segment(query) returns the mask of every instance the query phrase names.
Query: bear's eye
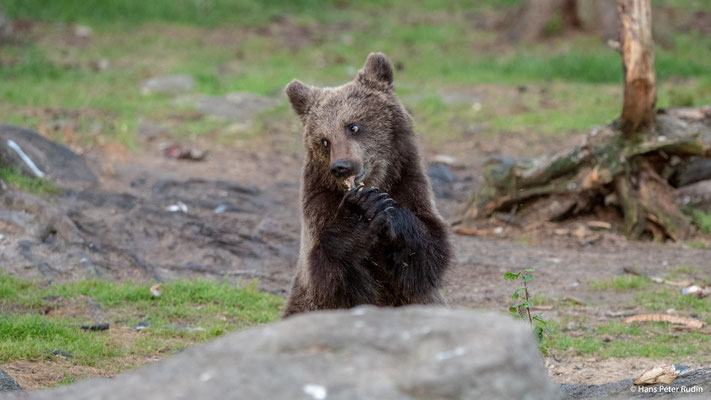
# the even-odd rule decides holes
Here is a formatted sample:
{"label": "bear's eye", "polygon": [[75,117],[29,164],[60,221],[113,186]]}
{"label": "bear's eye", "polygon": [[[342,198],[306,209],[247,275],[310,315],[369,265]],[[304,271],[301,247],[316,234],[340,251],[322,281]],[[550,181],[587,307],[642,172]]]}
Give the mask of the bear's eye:
{"label": "bear's eye", "polygon": [[347,132],[353,135],[357,134],[360,130],[360,129],[359,125],[354,123],[347,126]]}
{"label": "bear's eye", "polygon": [[321,142],[324,147],[324,148],[328,148],[330,143],[329,142],[327,139],[322,139],[322,142]]}

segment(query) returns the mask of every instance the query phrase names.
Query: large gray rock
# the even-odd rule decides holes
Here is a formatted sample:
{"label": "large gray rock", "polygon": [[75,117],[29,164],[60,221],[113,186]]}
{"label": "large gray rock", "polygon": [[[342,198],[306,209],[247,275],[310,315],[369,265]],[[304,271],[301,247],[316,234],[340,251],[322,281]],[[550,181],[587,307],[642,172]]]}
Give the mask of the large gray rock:
{"label": "large gray rock", "polygon": [[691,207],[699,209],[705,212],[711,212],[711,179],[709,180],[705,180],[679,188],[677,192],[678,203],[683,206]]}
{"label": "large gray rock", "polygon": [[145,80],[141,84],[141,93],[145,95],[153,93],[177,93],[186,92],[191,90],[195,87],[194,79],[189,75],[171,75],[169,76],[156,77]]}
{"label": "large gray rock", "polygon": [[49,140],[31,130],[12,126],[0,125],[0,166],[13,166],[19,168],[28,175],[52,179],[56,183],[70,186],[87,187],[97,183],[97,178],[80,157],[64,146]]}
{"label": "large gray rock", "polygon": [[421,307],[390,309],[363,307],[348,311],[323,312],[300,315],[280,322],[243,331],[188,350],[171,358],[112,379],[96,379],[46,391],[31,393],[29,399],[261,399],[548,399],[561,399],[562,393],[550,380],[543,366],[543,361],[529,327],[508,317],[488,312]]}
{"label": "large gray rock", "polygon": [[175,104],[181,106],[189,106],[194,108],[201,113],[216,119],[230,121],[240,121],[249,120],[255,115],[273,108],[280,103],[278,99],[247,92],[234,92],[223,96],[189,95],[179,97],[175,100]]}
{"label": "large gray rock", "polygon": [[0,393],[5,392],[18,391],[22,390],[21,386],[9,375],[4,371],[0,368]]}

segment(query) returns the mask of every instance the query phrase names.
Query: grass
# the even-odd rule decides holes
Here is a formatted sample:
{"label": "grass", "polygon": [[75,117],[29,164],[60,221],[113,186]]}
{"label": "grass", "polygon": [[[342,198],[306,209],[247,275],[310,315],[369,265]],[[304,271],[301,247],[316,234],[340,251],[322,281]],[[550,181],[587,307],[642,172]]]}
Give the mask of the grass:
{"label": "grass", "polygon": [[588,281],[588,284],[593,287],[600,290],[605,290],[626,291],[632,289],[643,289],[649,286],[651,282],[647,277],[626,274],[618,277],[616,277],[601,281],[595,280]]}
{"label": "grass", "polygon": [[121,352],[117,346],[110,343],[109,335],[82,332],[77,326],[71,325],[71,321],[60,319],[53,319],[38,315],[11,315],[0,316],[0,335],[3,339],[0,345],[0,362],[25,359],[38,360],[51,356],[49,352],[60,349],[75,356],[78,362],[87,365],[94,365],[98,362],[120,356]]}
{"label": "grass", "polygon": [[[601,323],[590,323],[584,317],[575,323],[576,317],[571,315],[549,323],[551,333],[544,344],[550,349],[572,352],[577,355],[591,355],[601,359],[617,357],[644,357],[656,359],[669,358],[678,360],[682,357],[702,362],[707,362],[706,356],[711,353],[711,337],[705,331],[679,332],[670,324],[660,323],[622,324],[621,320]],[[654,284],[647,278],[634,275],[625,275],[604,280],[588,282],[593,289],[606,291],[629,292],[629,298],[621,303],[639,309],[638,313],[665,313],[670,309],[681,315],[691,316],[707,323],[711,322],[711,304],[708,300],[689,295],[683,295],[680,288],[662,284]],[[698,281],[698,274],[704,272],[687,265],[677,265],[669,268],[668,276],[674,279],[693,277]]]}
{"label": "grass", "polygon": [[635,299],[636,304],[650,311],[665,311],[671,309],[679,311],[692,312],[702,314],[711,313],[711,302],[707,299],[703,299],[690,295],[683,295],[678,288],[663,287],[653,291],[642,291],[636,294]]}
{"label": "grass", "polygon": [[31,177],[21,172],[20,168],[6,167],[0,167],[0,177],[9,185],[19,190],[32,193],[44,195],[55,195],[59,193],[59,189],[50,181],[45,179],[35,177]]}
{"label": "grass", "polygon": [[[597,38],[582,34],[531,44],[501,45],[500,32],[475,27],[467,15],[493,16],[518,2],[514,0],[451,3],[441,0],[344,3],[338,0],[318,1],[313,0],[260,2],[244,0],[159,0],[155,1],[117,0],[104,2],[15,0],[3,2],[4,11],[11,17],[42,21],[29,43],[4,46],[0,59],[1,121],[39,130],[55,139],[88,147],[112,140],[137,149],[136,129],[141,118],[165,124],[179,137],[209,135],[222,143],[261,141],[265,131],[286,136],[288,146],[298,142],[291,131],[293,116],[285,105],[241,134],[228,132],[229,122],[187,117],[191,110],[177,109],[170,95],[140,95],[138,87],[143,78],[184,72],[196,78],[196,93],[220,95],[235,91],[247,91],[278,97],[284,85],[295,77],[319,85],[336,85],[350,79],[370,51],[384,51],[398,67],[395,86],[417,118],[418,128],[428,144],[436,146],[466,138],[472,126],[481,126],[486,134],[509,132],[524,135],[568,135],[611,121],[620,112],[622,67],[619,56]],[[674,32],[656,52],[660,106],[711,104],[711,80],[706,72],[711,68],[711,38],[691,33]],[[474,110],[471,103],[448,103],[440,96],[443,88],[474,88],[494,84],[502,87],[481,98],[481,110]],[[72,44],[70,22],[91,25],[94,34],[88,42]],[[49,127],[66,111],[80,111],[69,118],[74,124],[72,135],[58,134]],[[658,3],[684,11],[702,7],[690,0],[683,7],[667,2]],[[91,65],[102,58],[110,62],[107,70],[95,70]],[[531,87],[525,94],[505,90],[522,84]]]}
{"label": "grass", "polygon": [[590,332],[578,337],[560,332],[560,328],[555,325],[552,329],[552,333],[547,339],[548,348],[564,351],[571,350],[577,355],[593,355],[601,359],[627,357],[643,357],[656,359],[674,357],[684,357],[701,360],[711,351],[711,337],[704,333],[696,332],[687,332],[681,333],[674,330],[670,325],[662,323],[651,323],[639,326],[622,324],[617,322],[611,322],[606,324],[599,325]]}
{"label": "grass", "polygon": [[[148,285],[133,283],[114,283],[98,280],[91,280],[46,286],[0,273],[0,363],[22,360],[37,362],[58,357],[50,354],[54,349],[73,354],[73,365],[96,367],[100,370],[112,371],[117,364],[127,369],[139,364],[149,357],[162,358],[192,344],[220,336],[228,332],[276,320],[280,317],[282,299],[258,291],[254,282],[237,287],[228,284],[203,281],[179,281],[162,284],[162,295],[157,298],[150,293]],[[81,331],[80,326],[99,322],[91,302],[98,304],[104,320],[110,324],[110,329],[102,332]],[[148,327],[139,333],[132,329],[140,322],[148,323]]]}

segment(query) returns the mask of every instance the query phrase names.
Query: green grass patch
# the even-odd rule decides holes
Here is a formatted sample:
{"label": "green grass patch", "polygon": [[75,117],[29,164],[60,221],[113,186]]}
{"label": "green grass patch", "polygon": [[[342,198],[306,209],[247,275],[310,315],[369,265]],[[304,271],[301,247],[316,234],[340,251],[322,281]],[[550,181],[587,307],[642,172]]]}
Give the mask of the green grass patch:
{"label": "green grass patch", "polygon": [[605,280],[594,280],[588,281],[588,284],[593,287],[600,290],[608,290],[623,291],[635,289],[645,289],[650,285],[651,281],[647,277],[626,274],[621,276],[612,278]]}
{"label": "green grass patch", "polygon": [[59,189],[50,180],[25,175],[19,168],[13,167],[0,167],[0,177],[9,185],[16,189],[26,192],[45,195],[55,195],[59,193]]}
{"label": "green grass patch", "polygon": [[[197,342],[205,341],[232,331],[279,319],[282,299],[258,290],[255,281],[236,287],[225,282],[191,281],[185,280],[162,284],[162,295],[156,298],[152,295],[147,284],[129,283],[116,283],[99,280],[91,280],[46,286],[0,273],[0,363],[15,360],[41,360],[50,356],[49,352],[59,350],[74,354],[74,363],[112,369],[116,361],[134,357],[163,357]],[[83,325],[97,323],[95,311],[91,305],[92,301],[99,305],[104,320],[110,324],[109,331],[89,332],[79,329]],[[132,328],[140,322],[149,324],[145,330],[136,333]]]}
{"label": "green grass patch", "polygon": [[109,337],[106,333],[84,332],[71,321],[63,319],[55,319],[33,314],[15,315],[11,314],[0,316],[0,359],[0,363],[15,360],[38,360],[51,357],[50,352],[56,350],[64,351],[74,355],[77,362],[84,365],[95,365],[100,361],[120,356],[121,352],[116,345],[111,344]]}
{"label": "green grass patch", "polygon": [[680,289],[676,288],[670,288],[665,286],[651,291],[642,291],[636,294],[635,299],[636,304],[651,311],[664,311],[670,309],[681,311],[700,313],[706,314],[711,312],[711,302],[709,299],[699,298],[695,296],[682,294]]}
{"label": "green grass patch", "polygon": [[682,333],[675,331],[671,325],[664,323],[650,323],[637,326],[624,324],[617,322],[610,322],[589,330],[581,335],[575,335],[561,332],[558,325],[548,323],[551,327],[551,334],[546,339],[547,348],[565,351],[571,350],[577,355],[592,355],[602,359],[628,357],[643,357],[656,359],[674,357],[701,357],[711,351],[711,339],[707,334],[695,332]]}

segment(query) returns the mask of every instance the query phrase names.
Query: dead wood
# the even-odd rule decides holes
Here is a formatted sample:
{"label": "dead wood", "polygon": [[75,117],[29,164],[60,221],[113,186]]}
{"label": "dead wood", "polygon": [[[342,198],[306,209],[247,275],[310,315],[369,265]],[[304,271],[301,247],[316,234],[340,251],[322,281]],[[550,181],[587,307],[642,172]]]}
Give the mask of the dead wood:
{"label": "dead wood", "polygon": [[620,18],[620,27],[621,51],[624,69],[624,95],[621,119],[621,130],[627,135],[635,135],[641,130],[647,128],[653,121],[657,90],[651,25],[652,20],[650,0],[618,0],[618,10]]}
{"label": "dead wood", "polygon": [[665,322],[675,324],[679,324],[687,326],[691,328],[698,329],[702,328],[705,324],[704,322],[694,318],[684,317],[665,314],[642,314],[629,317],[622,320],[623,323],[642,322]]}

